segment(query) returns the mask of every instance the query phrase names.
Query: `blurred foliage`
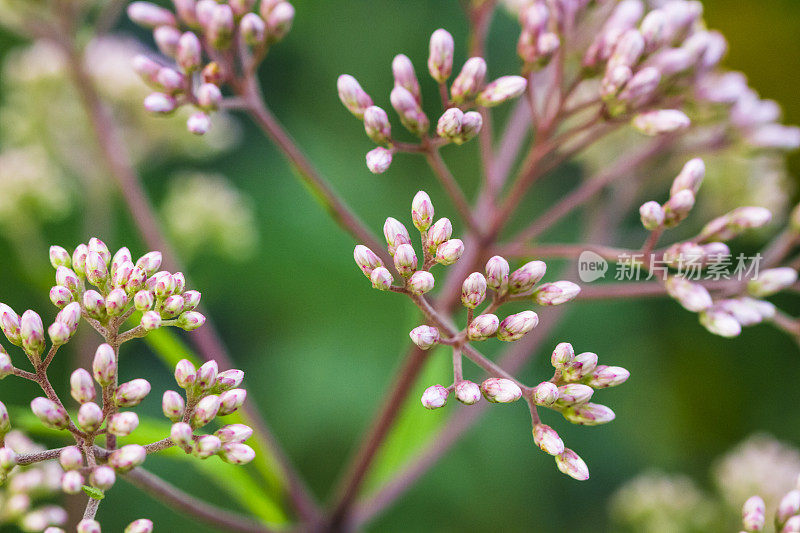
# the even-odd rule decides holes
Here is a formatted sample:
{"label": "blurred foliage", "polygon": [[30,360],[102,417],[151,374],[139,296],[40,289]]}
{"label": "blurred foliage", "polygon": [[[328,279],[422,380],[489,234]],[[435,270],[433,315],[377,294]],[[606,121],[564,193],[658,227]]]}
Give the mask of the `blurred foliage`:
{"label": "blurred foliage", "polygon": [[[608,516],[609,497],[624,481],[649,468],[693,474],[703,486],[712,484],[706,473],[714,459],[751,433],[762,429],[787,442],[800,443],[800,418],[792,407],[800,404],[800,360],[795,343],[767,326],[750,328],[736,341],[710,336],[691,315],[667,300],[642,303],[575,304],[542,352],[563,340],[631,370],[632,378],[610,401],[618,420],[596,429],[575,428],[545,413],[565,439],[589,464],[593,478],[580,484],[564,477],[532,443],[528,415],[523,406],[496,406],[421,482],[369,528],[373,531],[612,531]],[[373,291],[352,264],[352,242],[326,216],[292,176],[281,155],[243,118],[242,145],[203,164],[203,170],[224,173],[254,205],[260,246],[240,263],[220,258],[213,250],[199,250],[189,273],[239,366],[247,371],[248,397],[265,415],[314,491],[324,500],[391,382],[408,342],[407,331],[416,325],[416,313],[405,299]],[[423,187],[432,195],[438,214],[457,218],[421,159],[401,155],[383,177],[369,175],[362,158],[371,145],[357,122],[339,105],[334,82],[340,73],[354,74],[380,105],[387,105],[391,82],[390,62],[395,53],[404,52],[423,70],[429,34],[438,27],[448,27],[460,46],[455,63],[463,61],[466,25],[457,1],[425,0],[301,1],[297,1],[297,23],[287,39],[269,55],[262,70],[265,92],[272,108],[324,173],[370,226],[379,230],[386,215],[407,220],[412,194]],[[746,71],[753,86],[785,107],[788,123],[800,123],[800,99],[796,98],[800,73],[800,4],[795,0],[710,0],[704,3],[710,25],[723,31],[732,45],[727,65]],[[45,246],[32,240],[20,248],[13,234],[0,234],[0,298],[17,309],[36,308],[46,321],[56,314],[46,295],[52,281]],[[107,199],[107,220],[87,229],[79,212],[59,224],[43,224],[46,241],[70,247],[96,234],[113,247],[128,245],[135,253],[143,251],[120,199]],[[141,515],[154,519],[159,530],[205,531],[120,481],[100,507],[99,517],[112,532]],[[174,385],[170,372],[142,342],[124,346],[123,380],[146,375],[154,387],[144,411],[158,418],[160,393]],[[385,467],[398,463],[443,416],[419,409],[394,434],[383,457]],[[154,458],[147,461],[174,483],[221,505],[232,503],[215,485],[198,482],[197,474],[168,459]],[[143,182],[157,206],[170,192],[167,175],[196,168],[197,162],[164,158],[142,164]],[[490,75],[515,66],[513,24],[501,15],[490,34]],[[54,385],[64,391],[75,360],[84,361],[98,340],[88,331],[52,364]],[[475,189],[476,146],[462,148],[458,160],[445,153],[468,192]],[[7,379],[0,388],[1,401],[25,405],[34,392],[29,383]],[[428,383],[450,379],[443,352],[435,354],[426,381],[416,384],[410,406]],[[538,357],[522,372],[523,381],[535,383],[548,374],[549,357]],[[0,56],[20,40],[0,32]],[[435,100],[433,83],[423,89],[428,106]],[[467,374],[476,379],[481,375],[468,366]],[[553,194],[570,184],[561,180]],[[542,208],[533,198],[528,210]],[[800,160],[791,163],[797,175]]]}

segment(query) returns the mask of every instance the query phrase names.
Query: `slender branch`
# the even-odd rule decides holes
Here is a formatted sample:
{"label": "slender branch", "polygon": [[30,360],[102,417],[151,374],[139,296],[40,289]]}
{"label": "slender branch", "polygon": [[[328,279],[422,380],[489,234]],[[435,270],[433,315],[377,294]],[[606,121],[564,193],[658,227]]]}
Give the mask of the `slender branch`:
{"label": "slender branch", "polygon": [[204,502],[188,494],[152,473],[139,467],[125,474],[124,478],[142,490],[152,495],[159,501],[170,505],[190,517],[218,527],[225,531],[248,533],[268,533],[272,530],[257,522]]}
{"label": "slender branch", "polygon": [[610,261],[617,261],[620,256],[630,256],[641,253],[637,250],[590,244],[553,244],[527,245],[523,243],[511,243],[513,244],[501,245],[495,248],[494,252],[505,257],[529,257],[552,258],[563,258],[574,259],[579,257],[582,252],[587,251],[591,251]]}
{"label": "slender branch", "polygon": [[58,458],[63,448],[52,449],[41,452],[17,455],[16,460],[16,464],[22,466],[36,463],[47,460]]}
{"label": "slender branch", "polygon": [[95,518],[98,509],[101,501],[102,500],[89,497],[83,516],[83,520],[90,520]]}

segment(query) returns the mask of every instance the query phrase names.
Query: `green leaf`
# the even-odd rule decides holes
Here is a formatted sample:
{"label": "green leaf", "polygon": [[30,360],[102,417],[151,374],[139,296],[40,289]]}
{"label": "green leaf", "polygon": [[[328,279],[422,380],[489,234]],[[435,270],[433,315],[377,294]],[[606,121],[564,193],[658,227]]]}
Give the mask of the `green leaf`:
{"label": "green leaf", "polygon": [[82,485],[82,490],[91,498],[97,500],[102,500],[105,496],[103,491],[97,488],[86,485]]}

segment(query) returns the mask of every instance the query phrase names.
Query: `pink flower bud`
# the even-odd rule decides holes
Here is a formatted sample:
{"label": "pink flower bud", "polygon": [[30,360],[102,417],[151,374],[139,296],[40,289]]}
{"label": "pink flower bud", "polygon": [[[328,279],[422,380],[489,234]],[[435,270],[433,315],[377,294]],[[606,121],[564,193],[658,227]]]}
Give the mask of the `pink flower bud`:
{"label": "pink flower bud", "polygon": [[31,410],[40,420],[48,428],[61,430],[66,429],[69,425],[69,417],[65,409],[49,399],[42,397],[37,397],[31,403]]}
{"label": "pink flower bud", "polygon": [[26,310],[20,318],[20,325],[19,329],[22,346],[28,356],[37,361],[45,346],[44,329],[41,318],[38,314],[31,310]]}
{"label": "pink flower bud", "polygon": [[618,66],[632,67],[637,64],[645,49],[645,40],[641,33],[636,29],[629,29],[623,33],[617,41],[611,56],[608,61],[608,71]]}
{"label": "pink flower bud", "polygon": [[466,61],[461,71],[454,81],[451,88],[451,98],[453,102],[457,104],[474,99],[483,87],[487,69],[485,60],[480,57],[472,57]]}
{"label": "pink flower bud", "polygon": [[366,164],[369,170],[375,174],[380,174],[385,172],[391,164],[393,157],[392,151],[382,147],[377,147],[366,154]]}
{"label": "pink flower bud", "polygon": [[168,389],[164,394],[162,400],[162,408],[165,416],[174,422],[176,422],[182,418],[185,408],[185,403],[183,397],[178,393]]}
{"label": "pink flower bud", "polygon": [[65,471],[77,470],[83,466],[83,457],[81,452],[77,446],[67,446],[59,453],[59,462]]}
{"label": "pink flower bud", "polygon": [[146,111],[156,114],[167,115],[173,112],[177,108],[178,104],[174,98],[166,94],[162,93],[154,92],[145,97],[143,104]]}
{"label": "pink flower bud", "polygon": [[533,297],[534,302],[543,306],[550,306],[559,305],[568,302],[577,297],[581,289],[577,284],[569,281],[555,281],[557,282],[543,284],[534,292]]}
{"label": "pink flower bud", "polygon": [[560,407],[571,406],[588,402],[591,398],[594,392],[592,388],[586,385],[574,383],[569,384],[558,387],[559,396],[556,402]]}
{"label": "pink flower bud", "polygon": [[81,283],[76,273],[72,270],[65,266],[58,266],[56,272],[56,282],[58,286],[62,286],[69,290],[72,295],[75,296],[79,294]]}
{"label": "pink flower bud", "polygon": [[473,309],[482,303],[486,296],[487,283],[485,277],[480,272],[474,272],[467,277],[463,283],[462,286],[461,300],[463,305],[468,308]]}
{"label": "pink flower bud", "polygon": [[461,124],[461,134],[457,137],[453,139],[453,142],[459,145],[468,141],[475,137],[480,131],[482,127],[482,117],[480,113],[473,111],[469,111],[464,114]]}
{"label": "pink flower bud", "polygon": [[421,96],[419,83],[411,60],[405,54],[397,54],[392,61],[392,69],[394,80],[394,85],[404,88],[412,94],[419,104],[421,101]]}
{"label": "pink flower bud", "polygon": [[237,369],[230,369],[225,371],[218,373],[215,385],[212,389],[216,392],[222,392],[239,386],[242,382],[244,378],[244,372]]}
{"label": "pink flower bud", "polygon": [[429,387],[425,390],[421,398],[421,402],[424,407],[431,410],[440,408],[446,405],[449,393],[447,389],[439,384]]}
{"label": "pink flower bud", "polygon": [[363,116],[365,131],[369,138],[373,140],[376,144],[387,144],[391,139],[391,126],[386,112],[381,108],[377,106],[370,106],[364,112]]}
{"label": "pink flower bud", "polygon": [[462,121],[465,114],[460,109],[456,107],[448,108],[439,119],[437,125],[437,134],[441,137],[448,140],[452,140],[459,137],[461,134]]}
{"label": "pink flower bud", "polygon": [[535,404],[543,406],[551,406],[559,399],[559,392],[558,388],[553,382],[546,381],[537,385],[533,390],[533,397]]}
{"label": "pink flower bud", "polygon": [[241,17],[252,10],[256,3],[256,0],[229,0],[228,4],[229,3],[234,13],[237,17]]}
{"label": "pink flower bud", "polygon": [[128,436],[138,427],[139,423],[138,416],[133,412],[128,411],[126,412],[117,413],[110,417],[107,427],[108,432],[113,435],[120,436]]}
{"label": "pink flower bud", "polygon": [[48,334],[53,345],[56,346],[62,345],[69,341],[73,333],[66,325],[60,322],[55,322],[48,327]]}
{"label": "pink flower bud", "polygon": [[4,476],[14,468],[17,464],[17,454],[11,448],[7,447],[2,447],[0,450],[0,475]]}
{"label": "pink flower bud", "polygon": [[128,5],[127,9],[127,13],[130,19],[135,23],[145,28],[152,29],[161,26],[176,26],[176,21],[174,15],[168,10],[149,2],[141,1],[137,1]]}
{"label": "pink flower bud", "polygon": [[241,388],[236,388],[223,392],[220,396],[221,405],[217,416],[224,416],[232,413],[242,406],[246,398],[246,390]]}
{"label": "pink flower bud", "polygon": [[494,256],[486,263],[486,273],[487,283],[489,287],[502,294],[506,291],[509,283],[509,277],[510,267],[507,261],[502,256]]}
{"label": "pink flower bud", "polygon": [[50,262],[54,269],[56,269],[60,266],[69,268],[71,265],[71,257],[67,251],[67,250],[60,246],[52,245],[49,250],[49,256]]}
{"label": "pink flower bud", "polygon": [[388,250],[391,255],[394,255],[396,249],[399,245],[411,243],[410,237],[408,231],[402,223],[392,217],[388,217],[383,227],[383,231],[387,244]]}
{"label": "pink flower bud", "polygon": [[476,341],[482,341],[493,335],[497,332],[499,325],[499,318],[493,314],[483,314],[474,318],[468,327],[467,334],[469,340]]}
{"label": "pink flower bud", "polygon": [[630,377],[630,372],[625,368],[614,366],[606,366],[602,365],[597,367],[586,382],[590,386],[596,388],[604,388],[616,386],[625,382]]}
{"label": "pink flower bud", "polygon": [[201,293],[195,290],[191,290],[183,293],[184,305],[184,311],[190,311],[194,309],[199,305],[201,298]]}
{"label": "pink flower bud", "polygon": [[457,400],[466,405],[472,405],[478,402],[481,397],[481,389],[477,384],[468,380],[459,381],[455,386],[455,395]]}
{"label": "pink flower bud", "polygon": [[370,278],[372,273],[375,268],[384,266],[383,262],[374,252],[364,245],[357,245],[354,250],[354,258],[356,263],[365,275]]}
{"label": "pink flower bud", "polygon": [[147,274],[143,268],[139,266],[135,266],[128,278],[125,288],[128,295],[133,294],[145,288],[147,281]]}
{"label": "pink flower bud", "polygon": [[535,444],[542,450],[547,453],[554,456],[561,455],[564,451],[564,445],[562,440],[555,430],[553,430],[550,426],[543,424],[535,424],[533,427],[532,432]]}
{"label": "pink flower bud", "polygon": [[453,229],[451,221],[447,218],[442,217],[438,220],[429,228],[426,242],[429,252],[435,253],[438,246],[451,238]]}
{"label": "pink flower bud", "polygon": [[669,295],[680,303],[686,309],[693,312],[700,312],[709,309],[713,303],[711,297],[706,288],[701,285],[697,284],[678,276],[670,276],[665,283],[665,287]]}
{"label": "pink flower bud", "polygon": [[159,70],[161,69],[162,65],[146,56],[141,54],[135,56],[132,61],[132,67],[133,69],[145,83],[152,87],[157,87],[157,83],[156,78]]}
{"label": "pink flower bud", "polygon": [[512,294],[519,293],[524,293],[532,289],[534,285],[540,281],[546,272],[546,264],[541,261],[532,261],[527,263],[522,267],[514,271],[509,278],[509,289]]}
{"label": "pink flower bud", "polygon": [[413,329],[409,334],[412,341],[421,349],[426,350],[430,348],[439,342],[440,336],[439,330],[433,326],[422,325]]}
{"label": "pink flower bud", "polygon": [[76,528],[77,533],[101,533],[101,527],[99,522],[95,520],[91,519],[82,519],[78,524]]}
{"label": "pink flower bud", "polygon": [[429,128],[429,120],[412,93],[403,87],[395,86],[390,95],[390,102],[397,113],[404,127],[414,134],[420,136],[426,134]]}
{"label": "pink flower bud", "polygon": [[195,135],[203,135],[208,132],[211,127],[211,119],[205,112],[198,112],[192,114],[187,120],[186,126],[189,132]]}
{"label": "pink flower bud", "polygon": [[197,26],[198,22],[196,12],[196,0],[173,0],[176,12],[178,16],[183,22],[192,27]]}
{"label": "pink flower bud", "polygon": [[152,292],[147,290],[143,290],[136,293],[134,297],[134,306],[136,310],[142,312],[149,311],[152,307],[154,303],[154,296]]}
{"label": "pink flower bud", "polygon": [[101,490],[106,491],[113,487],[116,480],[116,475],[113,468],[103,465],[94,468],[90,474],[89,481],[91,486]]}
{"label": "pink flower bud", "polygon": [[400,275],[404,277],[409,277],[417,270],[418,262],[413,246],[409,244],[401,244],[395,248],[394,259],[395,267]]}
{"label": "pink flower bud", "polygon": [[647,14],[642,21],[639,28],[645,43],[645,51],[652,52],[666,44],[667,31],[669,22],[666,13],[662,10],[658,9],[654,9]]}
{"label": "pink flower bud", "polygon": [[175,55],[178,66],[185,72],[189,73],[198,69],[202,62],[202,46],[199,39],[195,33],[191,32],[185,32],[180,37],[178,41]]}
{"label": "pink flower bud", "polygon": [[747,289],[749,293],[757,297],[765,297],[775,294],[797,282],[798,272],[790,267],[780,267],[762,271],[754,278],[748,282]]}
{"label": "pink flower bud", "polygon": [[454,48],[454,41],[452,35],[444,29],[437,29],[431,36],[429,49],[428,68],[431,76],[439,83],[445,83],[450,76],[452,72]]}
{"label": "pink flower bud", "polygon": [[186,83],[185,77],[180,73],[168,67],[162,67],[157,74],[156,80],[163,90],[170,95],[174,95],[177,93],[182,91]]}
{"label": "pink flower bud", "polygon": [[113,289],[108,295],[105,300],[105,309],[108,316],[120,316],[125,312],[128,301],[128,297],[126,293],[123,289]]}
{"label": "pink flower bud", "polygon": [[634,128],[647,135],[653,136],[687,129],[691,124],[690,119],[681,110],[667,109],[661,110],[649,111],[638,115],[634,118],[632,123]]}
{"label": "pink flower bud", "polygon": [[127,407],[137,406],[149,393],[151,389],[150,384],[146,379],[138,378],[122,384],[117,387],[115,395],[115,401],[118,406]]}
{"label": "pink flower bud", "polygon": [[220,439],[213,435],[203,435],[194,443],[193,454],[200,459],[205,459],[218,453],[221,447],[222,443]]}
{"label": "pink flower bud", "polygon": [[463,255],[464,249],[464,243],[459,239],[450,239],[437,247],[435,258],[439,264],[448,265],[454,264]]}
{"label": "pink flower bud", "polygon": [[159,313],[155,311],[147,311],[141,316],[140,324],[143,329],[147,331],[151,331],[157,329],[161,326],[162,321],[161,317]]}
{"label": "pink flower bud", "polygon": [[184,308],[184,301],[182,297],[177,295],[173,295],[166,298],[162,303],[160,307],[160,313],[162,317],[168,319],[173,318],[182,312]]}
{"label": "pink flower bud", "polygon": [[103,423],[104,417],[103,410],[96,404],[92,402],[88,402],[81,405],[78,411],[77,418],[79,426],[86,431],[91,433],[97,431]]}
{"label": "pink flower bud", "polygon": [[86,258],[87,258],[89,251],[88,247],[84,244],[79,244],[73,252],[72,259],[72,268],[77,275],[83,277],[85,273]]}
{"label": "pink flower bud", "polygon": [[222,50],[230,47],[233,35],[235,25],[233,12],[230,6],[226,4],[219,4],[211,11],[210,17],[205,25],[206,32],[205,35],[209,43],[215,48]]}
{"label": "pink flower bud", "polygon": [[594,371],[597,366],[598,358],[596,354],[591,352],[585,352],[576,356],[574,360],[566,365],[562,370],[562,378],[566,381],[579,381]]}
{"label": "pink flower bud", "polygon": [[484,396],[489,402],[496,403],[510,403],[519,400],[522,396],[522,392],[519,386],[509,379],[501,378],[491,378],[484,381],[481,385],[481,390]]}
{"label": "pink flower bud", "polygon": [[493,107],[515,98],[524,93],[527,86],[527,80],[520,76],[503,76],[492,82],[479,94],[476,101],[478,105],[485,107]]}
{"label": "pink flower bud", "polygon": [[240,31],[246,43],[250,46],[260,46],[265,43],[267,35],[267,29],[266,24],[261,17],[254,13],[246,13],[240,21]]}
{"label": "pink flower bud", "polygon": [[13,373],[14,368],[9,356],[0,345],[0,381]]}
{"label": "pink flower bud", "polygon": [[194,384],[197,377],[197,371],[194,365],[188,359],[182,359],[177,363],[175,371],[175,378],[177,383],[181,388],[186,389]]}
{"label": "pink flower bud", "polygon": [[434,212],[434,208],[430,198],[426,192],[422,191],[418,191],[412,201],[412,220],[416,228],[420,231],[425,231],[430,227],[433,221]]}
{"label": "pink flower bud", "polygon": [[665,215],[664,210],[658,202],[652,201],[648,201],[640,206],[639,211],[642,224],[647,231],[653,231],[661,226],[664,222]]}
{"label": "pink flower bud", "polygon": [[583,460],[573,451],[571,449],[565,448],[563,452],[555,457],[555,461],[558,468],[561,472],[579,481],[587,480],[589,477],[589,473],[588,468]]}
{"label": "pink flower bud", "polygon": [[84,479],[80,473],[76,471],[69,471],[64,473],[61,479],[61,490],[67,494],[77,494],[81,492]]}
{"label": "pink flower bud", "polygon": [[379,267],[374,269],[370,278],[373,288],[380,290],[387,291],[391,288],[393,281],[393,277],[387,268]]}
{"label": "pink flower bud", "polygon": [[128,444],[111,453],[108,459],[108,464],[118,472],[126,472],[140,465],[145,461],[146,455],[146,451],[144,447],[134,444]]}
{"label": "pink flower bud", "polygon": [[81,315],[81,308],[80,304],[76,302],[73,302],[66,305],[56,316],[56,321],[64,323],[71,331],[75,331],[80,321]]}
{"label": "pink flower bud", "polygon": [[[87,248],[89,252],[97,253],[100,257],[102,262],[107,267],[111,259],[111,255],[108,247],[103,241],[96,237],[92,237],[89,241]],[[88,261],[88,254],[87,259]]]}
{"label": "pink flower bud", "polygon": [[111,277],[112,286],[122,289],[127,287],[134,270],[134,264],[129,260],[128,260],[118,264],[112,264]]}
{"label": "pink flower bud", "polygon": [[434,288],[435,281],[434,277],[430,272],[424,271],[417,271],[409,277],[406,287],[412,294],[421,295],[428,292]]}
{"label": "pink flower bud", "polygon": [[562,342],[557,345],[552,354],[551,359],[552,364],[556,369],[560,369],[574,360],[575,355],[573,347],[570,343]]}
{"label": "pink flower bud", "polygon": [[[632,71],[629,66],[619,65],[607,71],[601,82],[601,87],[600,91],[601,97],[605,100],[612,100],[617,94],[629,81],[633,75]],[[612,109],[612,114],[614,114]]]}
{"label": "pink flower bud", "polygon": [[248,445],[241,443],[230,442],[222,445],[219,455],[222,460],[228,463],[238,465],[246,464],[252,461],[255,457],[255,451]]}
{"label": "pink flower bud", "polygon": [[178,446],[185,449],[193,446],[192,429],[189,424],[183,422],[179,422],[171,425],[170,436],[171,440]]}
{"label": "pink flower bud", "polygon": [[498,340],[512,342],[520,339],[538,325],[539,320],[537,314],[532,311],[523,311],[523,312],[511,315],[505,318],[500,324],[497,333]]}
{"label": "pink flower bud", "polygon": [[613,421],[615,417],[615,413],[611,409],[604,405],[588,403],[573,406],[563,411],[562,414],[568,421],[574,424],[592,426],[603,424]]}
{"label": "pink flower bud", "polygon": [[363,90],[358,82],[353,76],[347,75],[342,75],[338,77],[337,86],[339,97],[346,108],[355,116],[359,119],[363,119],[366,109],[373,105],[373,102],[369,95]]}
{"label": "pink flower bud", "polygon": [[793,516],[800,514],[800,490],[792,490],[784,495],[779,504],[776,513],[776,522],[785,526],[787,521]]}
{"label": "pink flower bud", "polygon": [[713,307],[699,313],[699,321],[707,330],[713,334],[728,338],[735,337],[741,333],[741,325],[732,314],[720,309]]}
{"label": "pink flower bud", "polygon": [[177,50],[178,42],[182,33],[176,27],[170,26],[159,26],[153,31],[154,40],[159,50],[166,56],[171,57],[175,57]]}
{"label": "pink flower bud", "polygon": [[753,496],[746,500],[742,509],[742,521],[744,528],[748,531],[762,531],[765,524],[765,514],[766,512],[764,500],[758,496]]}
{"label": "pink flower bud", "polygon": [[176,325],[186,331],[192,331],[199,328],[204,324],[206,319],[205,316],[198,312],[194,311],[188,311],[183,313],[178,317]]}
{"label": "pink flower bud", "polygon": [[216,395],[210,395],[201,399],[198,403],[191,418],[191,423],[193,428],[200,428],[211,422],[217,415],[220,409],[221,403],[220,397]]}
{"label": "pink flower bud", "polygon": [[98,320],[103,320],[106,316],[105,300],[100,293],[94,290],[87,290],[83,295],[83,301],[87,314],[91,317]]}
{"label": "pink flower bud", "polygon": [[72,397],[79,403],[85,403],[91,401],[95,398],[96,392],[92,378],[88,371],[82,368],[74,370],[70,377],[70,392]]}
{"label": "pink flower bud", "polygon": [[214,359],[205,363],[199,367],[194,385],[197,390],[201,392],[210,390],[215,385],[218,372],[218,364]]}
{"label": "pink flower bud", "polygon": [[690,190],[695,196],[699,189],[705,175],[705,165],[702,159],[696,158],[686,163],[678,176],[674,180],[670,190],[671,197],[675,195],[682,190]]}
{"label": "pink flower bud", "polygon": [[295,8],[288,2],[278,2],[272,9],[266,19],[267,28],[267,32],[270,42],[274,43],[280,41],[287,35],[291,28],[295,14]]}
{"label": "pink flower bud", "polygon": [[117,367],[116,362],[116,357],[113,348],[108,344],[102,344],[97,348],[93,363],[93,375],[95,380],[102,386],[107,386],[114,381]]}
{"label": "pink flower bud", "polygon": [[761,207],[740,207],[723,216],[717,218],[708,223],[702,230],[697,239],[699,242],[708,241],[724,241],[729,240],[739,235],[748,229],[753,229],[762,227],[770,222],[772,216],[769,210]]}
{"label": "pink flower bud", "polygon": [[618,96],[619,101],[630,103],[632,105],[638,105],[647,100],[654,94],[658,87],[661,80],[661,74],[656,68],[650,67],[645,67],[634,74],[626,84]]}
{"label": "pink flower bud", "polygon": [[224,426],[215,432],[215,434],[223,443],[230,442],[243,442],[250,438],[253,433],[253,429],[246,425],[242,424],[231,424]]}

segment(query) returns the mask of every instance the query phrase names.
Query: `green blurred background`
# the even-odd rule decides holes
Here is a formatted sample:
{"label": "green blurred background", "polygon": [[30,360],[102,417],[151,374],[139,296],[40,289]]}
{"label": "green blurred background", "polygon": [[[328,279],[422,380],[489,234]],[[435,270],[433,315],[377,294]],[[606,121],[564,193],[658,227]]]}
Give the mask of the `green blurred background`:
{"label": "green blurred background", "polygon": [[[618,413],[615,423],[597,428],[574,427],[548,416],[565,439],[590,465],[592,480],[580,484],[562,476],[531,441],[528,415],[522,406],[496,407],[412,490],[370,527],[372,531],[613,531],[607,512],[609,495],[626,480],[648,468],[688,473],[707,486],[712,460],[755,431],[763,431],[800,446],[800,360],[795,343],[766,325],[747,329],[738,340],[711,337],[692,316],[668,300],[645,303],[574,304],[544,350],[562,340],[599,354],[601,361],[628,367],[633,375],[626,386],[600,395]],[[243,143],[237,148],[202,164],[177,158],[154,161],[141,169],[147,190],[157,205],[166,194],[167,176],[180,169],[213,169],[226,175],[255,205],[260,243],[251,258],[237,262],[208,251],[194,257],[187,270],[239,366],[247,371],[248,401],[258,404],[316,494],[324,499],[390,383],[418,317],[407,300],[372,290],[352,264],[352,245],[294,179],[280,154],[243,118]],[[421,67],[431,31],[442,26],[453,32],[458,46],[465,43],[466,24],[456,0],[358,0],[317,2],[296,0],[297,20],[288,38],[269,55],[261,72],[269,103],[311,157],[373,229],[379,230],[386,215],[406,220],[412,195],[421,187],[431,192],[438,214],[453,215],[428,169],[416,157],[398,156],[388,174],[375,177],[365,169],[363,158],[370,145],[357,122],[340,107],[334,84],[339,73],[353,73],[381,105],[388,103],[393,55],[403,51]],[[795,0],[711,0],[704,2],[709,25],[724,32],[731,45],[726,65],[746,72],[753,86],[763,95],[782,103],[788,123],[800,123],[800,3]],[[7,235],[0,235],[0,299],[18,310],[32,307],[53,318],[46,291],[51,282],[45,249],[38,249],[41,270],[22,267]],[[120,481],[101,506],[99,517],[111,532],[141,515],[154,519],[158,530],[205,531]],[[141,343],[127,348],[126,378],[148,376],[155,391],[142,409],[158,416],[160,392],[173,386],[170,373]],[[490,74],[515,64],[513,23],[501,14],[491,33]],[[112,247],[129,245],[135,253],[143,251],[119,201],[110,199],[111,224],[93,231]],[[151,460],[166,477],[199,495],[225,503],[215,486],[198,482],[190,467],[163,459]],[[66,222],[45,227],[49,241],[69,247],[86,240],[79,207]],[[25,405],[34,392],[30,386],[8,379],[0,387],[1,401]],[[539,356],[522,374],[521,380],[534,384],[548,375],[549,358]],[[453,167],[471,190],[476,146]],[[67,353],[53,364],[54,381],[63,388],[72,367]],[[432,381],[450,380],[444,351],[433,356]],[[0,57],[20,41],[0,32]],[[422,438],[409,431],[404,444],[411,450]],[[435,426],[447,414],[425,413]],[[795,175],[800,175],[797,156],[790,162]]]}

